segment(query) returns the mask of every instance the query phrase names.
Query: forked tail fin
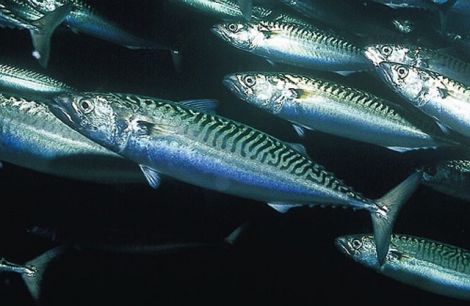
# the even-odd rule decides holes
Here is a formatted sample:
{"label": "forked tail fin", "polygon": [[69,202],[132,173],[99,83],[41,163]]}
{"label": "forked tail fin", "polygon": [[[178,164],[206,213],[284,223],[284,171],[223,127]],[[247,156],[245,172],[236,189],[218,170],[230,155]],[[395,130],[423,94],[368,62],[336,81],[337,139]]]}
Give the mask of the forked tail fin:
{"label": "forked tail fin", "polygon": [[59,256],[64,253],[65,249],[64,245],[45,252],[41,255],[32,260],[28,262],[24,265],[34,270],[34,273],[27,273],[21,275],[31,295],[35,301],[38,301],[40,297],[42,282],[44,273],[51,262]]}
{"label": "forked tail fin", "polygon": [[42,66],[46,68],[49,60],[50,50],[50,43],[52,35],[57,27],[61,24],[70,12],[72,8],[72,4],[68,3],[43,16],[43,17],[35,21],[34,24],[39,30],[31,30],[31,35],[34,49],[33,56],[37,58]]}
{"label": "forked tail fin", "polygon": [[401,208],[411,196],[420,184],[422,177],[422,172],[418,171],[411,175],[401,183],[381,198],[376,201],[377,204],[380,208],[376,211],[371,213],[374,235],[378,260],[379,264],[382,265],[388,252],[394,223]]}

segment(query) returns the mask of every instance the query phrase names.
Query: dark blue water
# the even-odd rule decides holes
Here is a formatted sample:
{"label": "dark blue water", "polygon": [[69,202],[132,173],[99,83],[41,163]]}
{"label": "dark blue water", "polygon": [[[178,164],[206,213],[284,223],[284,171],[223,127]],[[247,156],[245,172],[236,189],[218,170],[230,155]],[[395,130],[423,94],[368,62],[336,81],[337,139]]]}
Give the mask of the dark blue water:
{"label": "dark blue water", "polygon": [[[432,294],[388,279],[351,261],[336,250],[333,241],[339,235],[372,231],[368,213],[342,209],[298,208],[281,215],[262,203],[205,190],[167,179],[155,191],[144,185],[108,186],[62,179],[6,164],[0,174],[1,205],[0,216],[0,255],[16,262],[23,262],[58,244],[28,234],[25,228],[38,225],[56,231],[60,241],[86,243],[112,242],[128,244],[178,242],[198,242],[217,243],[241,223],[252,224],[233,248],[211,247],[157,255],[119,255],[103,252],[71,251],[51,266],[45,277],[42,300],[44,305],[296,305],[335,305],[350,303],[366,305],[391,304],[463,305],[464,302]],[[316,132],[308,132],[306,139],[299,139],[288,124],[243,103],[229,93],[221,84],[222,77],[231,72],[251,70],[304,71],[281,65],[273,67],[261,59],[228,46],[211,34],[208,28],[217,21],[180,8],[167,5],[166,1],[147,1],[101,0],[90,2],[101,12],[136,33],[160,39],[181,48],[184,56],[182,73],[175,72],[168,51],[133,51],[84,35],[77,35],[65,30],[57,32],[53,39],[50,66],[45,72],[80,89],[87,90],[129,92],[176,100],[210,98],[220,100],[219,114],[246,123],[287,141],[304,143],[311,157],[370,198],[380,197],[419,166],[443,157],[443,152],[418,152],[402,154]],[[470,249],[469,228],[470,204],[421,186],[401,212],[395,228],[397,232],[422,236]],[[0,55],[6,61],[39,70],[39,65],[32,59],[29,32],[0,29]],[[0,305],[33,305],[26,288],[16,275],[0,275]],[[365,74],[359,74],[341,81],[387,97],[393,96],[380,82]],[[316,74],[335,80],[341,79],[333,74]]]}

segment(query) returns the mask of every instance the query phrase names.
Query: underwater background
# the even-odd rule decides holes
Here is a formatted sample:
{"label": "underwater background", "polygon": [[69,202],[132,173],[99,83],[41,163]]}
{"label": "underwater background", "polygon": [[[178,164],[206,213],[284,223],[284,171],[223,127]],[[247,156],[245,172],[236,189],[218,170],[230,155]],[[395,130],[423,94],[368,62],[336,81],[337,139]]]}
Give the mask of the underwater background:
{"label": "underwater background", "polygon": [[[372,232],[368,212],[326,208],[295,208],[282,216],[263,203],[206,190],[166,178],[156,191],[145,184],[107,185],[87,183],[46,175],[5,163],[0,173],[1,207],[0,238],[0,255],[14,262],[24,262],[63,242],[146,244],[189,242],[210,243],[214,246],[167,252],[156,255],[129,255],[90,251],[71,251],[54,263],[45,275],[42,305],[182,305],[193,304],[218,305],[338,305],[345,302],[372,305],[382,302],[436,305],[464,305],[465,302],[433,294],[395,281],[357,264],[339,252],[334,245],[334,238],[343,234]],[[230,47],[213,35],[208,29],[218,21],[164,1],[89,0],[90,4],[103,14],[136,33],[164,40],[182,50],[183,60],[181,72],[175,71],[169,52],[154,50],[131,50],[87,36],[58,31],[54,34],[49,66],[45,73],[82,90],[135,93],[177,101],[204,98],[220,100],[219,114],[245,123],[286,141],[303,143],[311,157],[369,198],[377,198],[399,183],[416,168],[443,157],[443,151],[423,151],[400,154],[378,147],[317,132],[310,132],[301,140],[287,122],[265,113],[241,101],[221,84],[225,74],[240,71],[280,71],[301,72],[343,82],[385,97],[393,98],[391,91],[378,80],[363,72],[344,78],[334,74],[311,71],[279,64],[273,67],[263,59]],[[423,186],[418,189],[401,211],[394,232],[424,237],[470,249],[470,205],[462,200],[439,193]],[[3,62],[42,71],[31,55],[31,43],[28,31],[0,29],[0,58]],[[34,305],[20,277],[4,273],[0,278],[0,305]],[[248,221],[250,225],[233,247],[218,245],[232,230]],[[35,226],[53,230],[57,235],[55,243],[28,233],[27,229]]]}

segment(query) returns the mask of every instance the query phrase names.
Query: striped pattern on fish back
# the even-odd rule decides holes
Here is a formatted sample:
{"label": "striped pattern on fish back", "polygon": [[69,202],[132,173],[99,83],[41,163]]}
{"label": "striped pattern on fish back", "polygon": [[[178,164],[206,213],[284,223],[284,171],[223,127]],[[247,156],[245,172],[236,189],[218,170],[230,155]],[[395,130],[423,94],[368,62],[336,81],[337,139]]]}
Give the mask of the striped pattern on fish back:
{"label": "striped pattern on fish back", "polygon": [[470,275],[470,252],[466,250],[453,246],[437,242],[432,240],[420,238],[412,236],[400,235],[393,235],[391,249],[395,248],[405,256],[409,256],[438,265],[444,268]]}
{"label": "striped pattern on fish back", "polygon": [[363,53],[361,49],[340,37],[329,32],[323,31],[314,27],[305,27],[298,24],[293,23],[275,22],[268,21],[259,22],[260,28],[261,26],[261,31],[274,32],[274,33],[279,32],[284,34],[293,38],[298,38],[303,40],[307,40],[311,41],[315,43],[322,44],[345,51],[350,52],[357,54],[362,54]]}
{"label": "striped pattern on fish back", "polygon": [[469,87],[462,83],[447,77],[441,74],[428,70],[427,70],[416,68],[417,69],[422,72],[427,73],[431,78],[440,82],[449,89],[458,93],[459,94],[463,95],[468,99],[470,100],[470,87]]}
{"label": "striped pattern on fish back", "polygon": [[454,70],[460,73],[470,75],[470,64],[467,63],[455,57],[449,55],[434,51],[428,51],[432,54],[432,58],[436,58],[439,62],[440,61],[451,70]]}
{"label": "striped pattern on fish back", "polygon": [[379,115],[390,120],[406,125],[410,125],[409,121],[402,117],[393,106],[392,103],[369,93],[353,88],[336,83],[318,79],[309,78],[304,76],[284,74],[278,76],[285,79],[290,83],[298,85],[300,89],[303,86],[313,87],[314,92],[322,92],[340,99],[341,101]]}
{"label": "striped pattern on fish back", "polygon": [[5,65],[0,64],[0,76],[5,75],[11,76],[16,78],[29,80],[35,82],[57,87],[62,88],[68,90],[73,90],[73,88],[59,81],[42,74],[29,70],[21,68]]}
{"label": "striped pattern on fish back", "polygon": [[246,125],[222,117],[196,111],[183,107],[178,106],[177,103],[134,96],[120,96],[120,104],[124,97],[129,102],[128,106],[137,105],[147,113],[162,117],[166,121],[179,126],[179,132],[200,143],[246,160],[256,161],[261,164],[275,168],[280,171],[286,172],[302,180],[307,180],[344,194],[361,201],[368,202],[368,200],[338,179],[330,172],[326,171],[324,167],[315,163],[279,140]]}

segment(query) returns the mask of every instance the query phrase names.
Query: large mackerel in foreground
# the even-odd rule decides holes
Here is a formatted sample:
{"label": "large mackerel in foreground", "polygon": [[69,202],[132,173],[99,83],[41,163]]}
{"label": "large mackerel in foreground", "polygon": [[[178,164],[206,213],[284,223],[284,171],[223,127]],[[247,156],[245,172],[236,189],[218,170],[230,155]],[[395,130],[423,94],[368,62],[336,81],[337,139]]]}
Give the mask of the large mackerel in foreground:
{"label": "large mackerel in foreground", "polygon": [[217,36],[239,49],[261,56],[271,61],[293,65],[312,69],[343,72],[370,70],[372,66],[364,55],[362,49],[328,31],[290,23],[261,21],[263,22],[239,23],[225,23],[214,26],[212,30]]}
{"label": "large mackerel in foreground", "polygon": [[367,210],[371,213],[375,235],[378,247],[379,262],[387,255],[389,240],[393,223],[401,206],[409,197],[420,182],[421,174],[415,173],[382,198],[376,201],[368,199],[356,192],[318,164],[308,158],[305,152],[299,152],[287,144],[262,132],[240,123],[206,112],[197,111],[194,106],[135,95],[117,94],[82,93],[60,95],[50,102],[50,109],[61,120],[87,137],[139,164],[151,185],[158,186],[161,174],[201,187],[239,196],[266,202],[279,211],[283,211],[296,206],[321,204],[345,206]]}
{"label": "large mackerel in foreground", "polygon": [[370,143],[401,152],[421,148],[432,148],[451,145],[443,137],[442,133],[432,120],[426,120],[425,116],[408,111],[390,102],[363,91],[336,83],[316,78],[286,73],[247,72],[229,75],[225,77],[224,84],[243,100],[275,115],[293,123],[297,131],[302,134],[302,128],[313,129],[354,140]]}
{"label": "large mackerel in foreground", "polygon": [[45,173],[76,179],[97,182],[110,183],[117,182],[130,183],[143,181],[136,165],[127,161],[118,155],[93,142],[65,125],[50,112],[47,107],[36,100],[26,99],[20,96],[0,94],[0,160]]}
{"label": "large mackerel in foreground", "polygon": [[442,124],[447,126],[465,136],[470,137],[470,87],[437,73],[431,71],[410,66],[387,62],[383,62],[379,64],[378,70],[382,77],[393,90],[407,100],[414,106],[437,120]]}
{"label": "large mackerel in foreground", "polygon": [[353,235],[336,238],[336,245],[342,252],[355,261],[391,278],[406,284],[413,286],[438,294],[470,301],[470,251],[454,246],[423,238],[405,235],[392,235],[389,253],[384,263],[380,264],[377,260],[375,252],[375,245],[372,235]]}

